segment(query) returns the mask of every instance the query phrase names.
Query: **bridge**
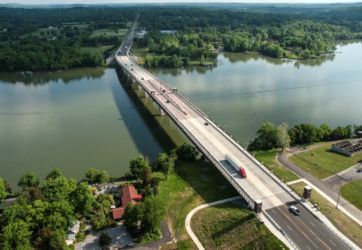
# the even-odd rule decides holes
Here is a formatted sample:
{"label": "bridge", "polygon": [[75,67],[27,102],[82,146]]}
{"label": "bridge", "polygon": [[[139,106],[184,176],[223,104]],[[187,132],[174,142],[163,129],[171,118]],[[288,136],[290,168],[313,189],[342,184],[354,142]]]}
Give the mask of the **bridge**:
{"label": "bridge", "polygon": [[[273,232],[291,248],[298,249],[353,249],[357,248],[332,226],[327,224],[308,208],[295,193],[243,148],[230,136],[209,119],[207,115],[200,110],[186,98],[175,89],[171,88],[164,82],[140,66],[128,55],[133,42],[134,26],[128,37],[115,54],[116,61],[124,73],[144,90],[146,97],[151,98],[159,106],[161,114],[167,114],[172,120],[189,139],[223,175],[253,209],[256,203],[262,202],[262,211],[257,214]],[[248,178],[242,178],[225,159],[226,154],[238,159],[246,170]],[[296,203],[301,212],[299,216],[292,215],[287,208]]]}

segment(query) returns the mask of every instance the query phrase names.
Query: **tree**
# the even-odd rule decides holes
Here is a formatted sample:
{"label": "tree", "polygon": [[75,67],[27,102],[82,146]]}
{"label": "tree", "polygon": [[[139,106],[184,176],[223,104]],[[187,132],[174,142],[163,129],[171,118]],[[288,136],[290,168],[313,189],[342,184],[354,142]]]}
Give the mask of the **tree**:
{"label": "tree", "polygon": [[5,181],[0,177],[0,201],[5,198],[7,198],[5,197],[9,194],[7,194]]}
{"label": "tree", "polygon": [[29,172],[21,177],[18,183],[18,186],[23,188],[24,189],[32,187],[38,187],[40,182],[39,178],[38,178],[34,172]]}
{"label": "tree", "polygon": [[130,161],[130,169],[132,176],[134,176],[136,178],[141,180],[144,179],[145,169],[149,168],[149,162],[142,156],[140,156]]}
{"label": "tree", "polygon": [[70,195],[70,199],[75,209],[75,212],[87,218],[89,218],[91,214],[93,204],[95,201],[94,195],[92,194],[91,190],[86,182],[80,182],[75,189]]}
{"label": "tree", "polygon": [[122,218],[124,219],[124,224],[131,232],[135,232],[139,227],[139,223],[142,219],[143,217],[143,213],[142,206],[138,204],[134,205],[133,205],[129,203],[125,209],[125,211]]}
{"label": "tree", "polygon": [[62,172],[59,168],[57,168],[53,170],[46,176],[46,180],[51,179],[55,179],[63,175]]}
{"label": "tree", "polygon": [[258,130],[257,132],[257,136],[254,141],[252,141],[248,147],[249,150],[267,150],[275,148],[278,146],[278,142],[277,129],[276,125],[272,123],[264,123]]}
{"label": "tree", "polygon": [[142,224],[142,228],[144,232],[150,236],[153,235],[157,235],[157,237],[160,233],[160,225],[164,212],[164,207],[159,197],[157,196],[152,195],[147,197],[146,197],[143,203],[142,204],[143,215]]}
{"label": "tree", "polygon": [[105,171],[100,170],[92,168],[88,170],[87,169],[86,176],[86,180],[90,183],[103,183],[108,181],[109,180],[109,176],[107,172]]}
{"label": "tree", "polygon": [[284,151],[284,149],[290,146],[290,140],[291,142],[288,132],[288,125],[284,123],[277,127],[277,134],[276,132],[277,140],[277,145],[282,148],[282,151]]}
{"label": "tree", "polygon": [[48,228],[49,227],[45,227],[41,229],[40,229],[38,233],[38,236],[35,242],[36,249],[45,250],[51,249],[58,250],[66,250],[67,248],[65,242],[66,236],[64,232],[60,230],[56,230]]}
{"label": "tree", "polygon": [[193,161],[197,159],[198,153],[195,147],[194,147],[190,145],[185,143],[176,149],[176,154],[178,158],[178,159],[183,160],[189,161]]}
{"label": "tree", "polygon": [[99,240],[99,245],[102,249],[107,247],[112,243],[112,239],[110,235],[106,233],[101,233]]}
{"label": "tree", "polygon": [[47,179],[42,189],[44,196],[48,201],[56,201],[67,200],[69,199],[69,195],[74,191],[76,187],[76,183],[75,180],[66,178],[65,176],[60,176],[60,177],[53,179]]}
{"label": "tree", "polygon": [[155,169],[163,173],[167,179],[167,177],[170,171],[173,166],[173,161],[168,154],[164,153],[159,153],[157,157],[156,167],[157,165],[157,168]]}
{"label": "tree", "polygon": [[29,224],[22,220],[16,220],[6,225],[2,230],[1,245],[1,249],[8,250],[28,250],[32,249],[30,242],[31,238],[31,232],[29,226]]}

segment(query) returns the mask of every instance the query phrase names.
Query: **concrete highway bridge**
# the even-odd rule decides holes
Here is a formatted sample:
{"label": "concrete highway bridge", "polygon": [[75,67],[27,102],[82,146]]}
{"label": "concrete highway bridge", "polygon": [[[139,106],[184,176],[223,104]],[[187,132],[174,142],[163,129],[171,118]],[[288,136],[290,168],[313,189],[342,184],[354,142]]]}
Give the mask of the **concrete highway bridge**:
{"label": "concrete highway bridge", "polygon": [[[115,55],[116,61],[124,73],[144,90],[146,97],[151,98],[159,106],[161,114],[167,114],[180,129],[200,151],[204,154],[239,193],[253,210],[256,203],[262,202],[262,211],[256,215],[267,225],[270,230],[291,248],[298,249],[359,249],[356,245],[351,244],[344,236],[313,213],[289,187],[283,183],[227,134],[214,123],[200,110],[175,89],[170,88],[167,84],[136,64],[128,54],[133,42],[134,26],[128,37],[123,43]],[[242,178],[225,159],[226,154],[230,155],[238,160],[246,170],[248,178]],[[289,206],[294,204],[302,211],[298,217],[289,212]]]}

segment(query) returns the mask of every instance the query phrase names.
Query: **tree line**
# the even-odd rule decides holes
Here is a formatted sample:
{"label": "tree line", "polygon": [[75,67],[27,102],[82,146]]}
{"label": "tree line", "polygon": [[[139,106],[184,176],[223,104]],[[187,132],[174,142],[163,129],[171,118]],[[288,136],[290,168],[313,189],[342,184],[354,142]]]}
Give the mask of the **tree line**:
{"label": "tree line", "polygon": [[354,136],[356,132],[362,130],[362,125],[355,125],[339,126],[333,129],[326,124],[323,124],[318,127],[312,124],[302,123],[303,124],[298,124],[290,128],[285,123],[278,125],[269,122],[261,125],[261,126],[257,131],[257,136],[248,146],[248,150],[266,150],[278,148],[286,148],[290,146],[303,145],[323,141],[330,141],[344,139],[348,139]]}
{"label": "tree line", "polygon": [[[85,172],[85,178],[78,182],[74,179],[65,177],[59,169],[54,169],[42,180],[33,172],[25,173],[19,180],[17,184],[21,191],[13,193],[9,184],[0,177],[0,202],[4,199],[11,197],[16,199],[15,203],[5,208],[0,215],[0,249],[8,250],[19,249],[38,249],[55,250],[68,249],[65,242],[69,229],[77,219],[91,225],[93,230],[100,230],[116,224],[111,217],[110,206],[116,204],[112,194],[95,194],[92,186],[117,180],[112,179],[106,171],[91,168]],[[141,155],[130,162],[130,172],[119,179],[125,181],[132,181],[138,190],[143,196],[143,201],[133,206],[128,204],[123,218],[127,227],[136,239],[140,241],[148,241],[157,239],[161,236],[160,223],[164,216],[165,208],[158,195],[159,190],[158,186],[161,180],[160,173],[166,178],[173,171],[175,159],[194,161],[198,156],[197,150],[192,146],[185,144],[169,153],[159,153],[155,162],[151,163]],[[110,241],[107,235],[103,235],[101,241],[105,244]],[[77,234],[77,240],[85,237],[83,231]]]}

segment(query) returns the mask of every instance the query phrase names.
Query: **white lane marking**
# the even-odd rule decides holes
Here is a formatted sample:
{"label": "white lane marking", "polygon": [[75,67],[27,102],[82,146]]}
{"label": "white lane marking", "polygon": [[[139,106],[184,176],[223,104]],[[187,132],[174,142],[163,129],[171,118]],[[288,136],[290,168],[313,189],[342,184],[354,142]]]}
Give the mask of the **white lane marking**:
{"label": "white lane marking", "polygon": [[294,230],[288,225],[287,224],[288,229],[294,232]]}
{"label": "white lane marking", "polygon": [[307,249],[311,250],[311,247],[309,245],[305,245]]}

